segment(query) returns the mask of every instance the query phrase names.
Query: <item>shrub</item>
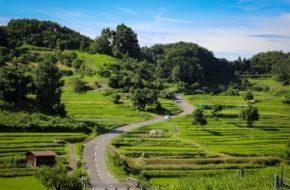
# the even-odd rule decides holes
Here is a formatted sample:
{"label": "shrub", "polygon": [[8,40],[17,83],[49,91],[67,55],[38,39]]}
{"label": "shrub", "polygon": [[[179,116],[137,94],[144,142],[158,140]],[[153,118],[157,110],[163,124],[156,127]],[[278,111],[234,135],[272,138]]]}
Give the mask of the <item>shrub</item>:
{"label": "shrub", "polygon": [[113,100],[113,103],[116,104],[120,103],[121,95],[117,93],[114,93],[112,96]]}
{"label": "shrub", "polygon": [[245,101],[252,100],[254,99],[254,93],[253,95],[252,91],[247,91],[243,97]]}
{"label": "shrub", "polygon": [[64,76],[72,76],[73,75],[73,71],[69,70],[60,70],[61,75]]}
{"label": "shrub", "polygon": [[76,58],[78,59],[74,59],[72,62],[72,66],[76,69],[78,69],[83,65],[84,61],[85,60],[80,59]]}
{"label": "shrub", "polygon": [[93,76],[95,73],[90,67],[85,64],[82,64],[78,70],[78,74],[79,73],[82,75]]}
{"label": "shrub", "polygon": [[224,93],[224,95],[229,96],[239,96],[240,94],[239,95],[239,90],[237,89],[235,89],[231,87],[227,89]]}
{"label": "shrub", "polygon": [[250,87],[250,90],[255,91],[261,91],[265,92],[269,91],[269,86],[265,85],[254,85]]}
{"label": "shrub", "polygon": [[160,91],[159,95],[161,98],[168,99],[173,99],[174,97],[175,92],[171,90],[167,89],[163,89],[165,90]]}
{"label": "shrub", "polygon": [[110,89],[105,89],[102,94],[104,96],[109,96],[113,94],[114,92],[114,90]]}
{"label": "shrub", "polygon": [[290,104],[290,95],[287,95],[282,98],[282,103],[286,104]]}
{"label": "shrub", "polygon": [[83,132],[88,133],[92,131],[93,127],[100,127],[94,122],[78,121],[68,118],[59,117],[53,116],[48,116],[41,114],[31,114],[24,112],[18,112],[0,111],[0,131],[3,132],[43,132],[41,131],[50,132],[68,132],[66,131]]}
{"label": "shrub", "polygon": [[88,91],[88,86],[87,88],[86,83],[78,78],[74,78],[72,82],[73,88],[73,92],[76,93],[82,93],[86,91],[87,89]]}

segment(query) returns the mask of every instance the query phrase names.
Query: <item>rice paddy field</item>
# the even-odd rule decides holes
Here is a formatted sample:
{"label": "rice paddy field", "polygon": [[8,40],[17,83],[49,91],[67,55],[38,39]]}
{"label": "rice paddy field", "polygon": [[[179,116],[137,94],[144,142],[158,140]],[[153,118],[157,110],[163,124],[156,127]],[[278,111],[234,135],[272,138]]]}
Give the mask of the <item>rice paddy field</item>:
{"label": "rice paddy field", "polygon": [[0,178],[0,190],[46,190],[46,189],[35,177],[31,176],[26,176],[22,177],[6,178]]}
{"label": "rice paddy field", "polygon": [[[27,167],[25,160],[25,154],[27,151],[38,150],[52,150],[56,152],[58,156],[57,159],[63,162],[68,162],[69,158],[69,154],[67,145],[61,145],[56,143],[56,140],[62,140],[74,142],[82,142],[89,136],[82,133],[0,133],[0,177],[26,176],[31,175],[35,172],[35,168]],[[0,179],[0,184],[2,184],[1,181]]]}
{"label": "rice paddy field", "polygon": [[[155,114],[151,111],[152,107],[148,106],[148,109],[144,112],[137,111],[132,105],[130,98],[126,94],[122,94],[121,103],[115,105],[111,96],[104,95],[107,88],[107,79],[101,77],[97,74],[90,76],[85,76],[81,77],[80,75],[76,74],[72,76],[64,77],[65,85],[63,89],[62,102],[64,103],[69,116],[75,118],[75,119],[96,121],[100,124],[108,128],[113,128],[130,123],[138,122],[153,118]],[[96,71],[104,64],[108,64],[113,63],[116,61],[114,58],[104,55],[96,54],[92,54],[77,52],[78,57],[84,59],[86,63],[94,70]],[[90,90],[84,93],[74,93],[72,89],[72,85],[71,80],[76,77],[84,81],[89,85],[93,83],[97,83],[101,86],[94,90]],[[180,112],[180,108],[176,105],[174,101],[165,99],[158,99],[167,113],[174,114]]]}
{"label": "rice paddy field", "polygon": [[[284,165],[285,153],[287,149],[286,145],[290,136],[290,105],[281,103],[282,97],[279,92],[288,90],[288,86],[282,86],[271,79],[252,79],[251,82],[257,84],[271,84],[269,92],[254,92],[256,102],[255,106],[258,108],[260,115],[260,120],[254,123],[254,128],[247,128],[245,122],[239,118],[239,114],[242,108],[247,104],[243,99],[243,91],[240,96],[229,96],[219,95],[215,96],[207,95],[191,95],[185,96],[186,100],[196,107],[203,104],[219,104],[225,106],[217,118],[213,117],[210,110],[205,110],[208,124],[202,128],[192,123],[192,115],[173,119],[169,121],[140,128],[123,135],[115,139],[112,143],[113,147],[117,150],[118,157],[127,163],[126,171],[134,171],[133,174],[150,181],[153,187],[162,187],[170,189],[221,189],[222,184],[226,187],[222,189],[233,189],[233,187],[240,189],[273,189],[273,183],[272,179],[274,174],[281,173],[281,165]],[[254,181],[262,186],[255,186],[248,182],[237,181],[236,171],[242,169]],[[287,165],[284,166],[284,174],[289,176],[289,169]],[[215,180],[211,188],[209,182],[217,177],[221,180]],[[190,185],[186,188],[180,186],[180,184],[185,184]],[[224,184],[230,184],[230,180],[232,184],[227,187]]]}

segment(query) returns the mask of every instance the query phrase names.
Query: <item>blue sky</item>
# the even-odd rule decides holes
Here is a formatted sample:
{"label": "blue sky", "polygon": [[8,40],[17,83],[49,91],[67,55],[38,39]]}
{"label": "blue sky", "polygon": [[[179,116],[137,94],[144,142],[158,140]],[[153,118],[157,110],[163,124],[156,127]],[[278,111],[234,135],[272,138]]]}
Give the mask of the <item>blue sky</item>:
{"label": "blue sky", "polygon": [[35,18],[43,20],[52,20],[76,30],[85,35],[94,38],[100,34],[102,28],[106,27],[115,28],[119,23],[124,23],[131,27],[138,34],[140,45],[144,46],[148,46],[158,43],[168,43],[180,41],[194,42],[213,51],[217,57],[224,57],[231,60],[235,59],[239,56],[245,57],[249,57],[258,52],[272,50],[277,50],[290,51],[290,0],[182,0],[73,0],[0,0],[0,24],[4,26],[10,19],[21,18]]}

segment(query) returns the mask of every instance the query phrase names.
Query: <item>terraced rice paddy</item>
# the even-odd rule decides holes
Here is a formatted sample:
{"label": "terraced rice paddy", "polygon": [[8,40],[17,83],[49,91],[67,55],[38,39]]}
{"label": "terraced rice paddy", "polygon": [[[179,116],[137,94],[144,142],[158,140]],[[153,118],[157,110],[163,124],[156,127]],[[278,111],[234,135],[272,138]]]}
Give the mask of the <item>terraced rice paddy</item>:
{"label": "terraced rice paddy", "polygon": [[[70,87],[68,82],[64,89],[62,96],[62,100],[68,112],[68,116],[72,117],[76,119],[97,121],[98,123],[110,128],[111,127],[115,127],[127,124],[132,123],[143,121],[154,117],[154,114],[150,112],[153,107],[148,106],[147,112],[142,112],[138,111],[132,106],[130,98],[123,94],[121,99],[121,103],[117,104],[114,104],[111,96],[103,96],[104,89],[91,90],[84,93],[79,94],[73,93],[71,85]],[[179,112],[180,108],[176,105],[174,101],[170,100],[163,99],[159,99],[162,105],[167,111],[169,113],[174,114]]]}
{"label": "terraced rice paddy", "polygon": [[0,178],[0,182],[1,186],[0,185],[0,190],[44,190],[48,189],[44,187],[35,177],[31,176],[26,176],[22,177],[6,178]]}
{"label": "terraced rice paddy", "polygon": [[[211,110],[206,111],[208,123],[204,128],[192,124],[192,116],[176,118],[166,122],[144,127],[123,135],[116,139],[112,143],[116,149],[119,157],[125,161],[130,169],[124,169],[128,171],[133,170],[135,175],[139,175],[152,180],[162,178],[163,179],[201,175],[209,176],[225,174],[226,175],[235,174],[237,169],[244,169],[248,172],[261,170],[270,166],[276,166],[275,172],[282,169],[276,168],[283,160],[287,149],[286,144],[290,136],[290,106],[286,104],[281,103],[281,96],[277,96],[273,93],[255,92],[255,99],[259,101],[254,105],[259,109],[260,115],[260,121],[254,123],[254,128],[247,128],[245,124],[238,116],[242,108],[238,107],[223,109],[219,118],[214,118],[211,113]],[[194,95],[185,97],[192,105],[197,106],[202,103],[207,104],[216,104],[232,106],[241,105],[247,105],[242,97],[243,91],[240,96],[226,96]]]}
{"label": "terraced rice paddy", "polygon": [[82,133],[0,133],[0,177],[13,176],[30,175],[34,173],[34,168],[30,168],[26,166],[25,159],[25,154],[27,151],[38,150],[52,150],[56,152],[58,156],[57,159],[62,161],[67,162],[69,158],[68,155],[68,150],[66,145],[61,145],[56,143],[55,140],[58,139],[64,140],[72,142],[77,142],[84,141],[87,137],[87,135]]}

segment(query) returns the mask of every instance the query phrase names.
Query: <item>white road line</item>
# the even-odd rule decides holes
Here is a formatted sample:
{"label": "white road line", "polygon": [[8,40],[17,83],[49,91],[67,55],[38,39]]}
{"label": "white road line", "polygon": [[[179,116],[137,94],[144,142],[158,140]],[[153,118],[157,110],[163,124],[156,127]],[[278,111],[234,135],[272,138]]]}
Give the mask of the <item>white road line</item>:
{"label": "white road line", "polygon": [[97,153],[95,151],[95,156],[97,156]]}

